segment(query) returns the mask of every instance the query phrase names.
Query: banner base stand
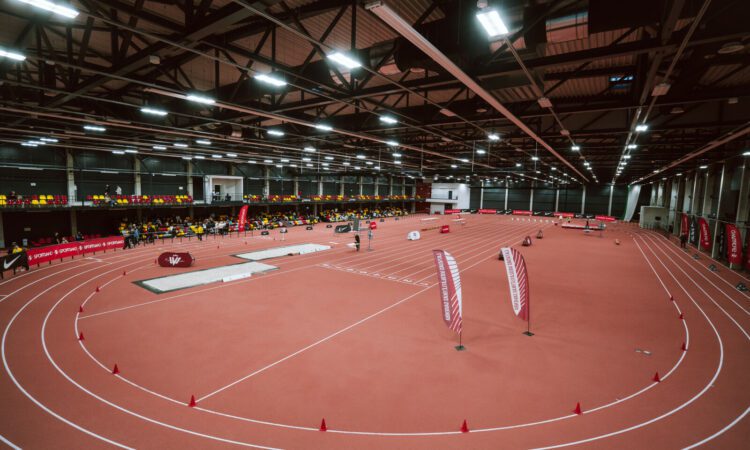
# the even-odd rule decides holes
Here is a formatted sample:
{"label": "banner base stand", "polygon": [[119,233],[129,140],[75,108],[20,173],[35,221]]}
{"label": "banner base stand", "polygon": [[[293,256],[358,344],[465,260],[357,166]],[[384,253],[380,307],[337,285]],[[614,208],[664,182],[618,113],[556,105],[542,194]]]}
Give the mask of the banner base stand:
{"label": "banner base stand", "polygon": [[453,347],[458,351],[465,351],[466,349],[466,347],[462,345],[460,345]]}
{"label": "banner base stand", "polygon": [[534,333],[533,333],[529,331],[526,331],[522,333],[523,335],[530,336],[534,336]]}

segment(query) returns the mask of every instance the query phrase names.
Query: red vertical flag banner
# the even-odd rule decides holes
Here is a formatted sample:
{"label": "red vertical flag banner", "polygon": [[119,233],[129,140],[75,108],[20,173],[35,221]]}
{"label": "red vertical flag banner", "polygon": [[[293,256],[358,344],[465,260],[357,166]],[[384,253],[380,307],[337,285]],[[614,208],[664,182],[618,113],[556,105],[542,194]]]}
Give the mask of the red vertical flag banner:
{"label": "red vertical flag banner", "polygon": [[740,231],[734,224],[726,224],[726,233],[727,237],[726,242],[727,249],[726,250],[728,262],[732,264],[742,264],[742,247]]}
{"label": "red vertical flag banner", "polygon": [[682,214],[681,227],[681,234],[688,234],[689,232],[689,228],[688,215],[684,213]]}
{"label": "red vertical flag banner", "polygon": [[440,291],[441,301],[441,314],[446,325],[452,330],[460,335],[462,331],[462,294],[459,273],[455,260],[449,253],[442,250],[433,250],[433,254],[436,266]]}
{"label": "red vertical flag banner", "polygon": [[705,219],[701,217],[698,221],[700,230],[700,243],[701,247],[705,250],[711,250],[711,238],[710,231],[708,223]]}
{"label": "red vertical flag banner", "polygon": [[248,205],[243,205],[240,210],[239,212],[238,223],[238,230],[240,231],[244,231],[246,226],[247,220]]}
{"label": "red vertical flag banner", "polygon": [[519,251],[514,248],[502,248],[501,250],[505,264],[510,292],[511,303],[514,313],[521,319],[527,321],[528,326],[526,334],[531,335],[530,330],[530,314],[528,274],[524,258]]}

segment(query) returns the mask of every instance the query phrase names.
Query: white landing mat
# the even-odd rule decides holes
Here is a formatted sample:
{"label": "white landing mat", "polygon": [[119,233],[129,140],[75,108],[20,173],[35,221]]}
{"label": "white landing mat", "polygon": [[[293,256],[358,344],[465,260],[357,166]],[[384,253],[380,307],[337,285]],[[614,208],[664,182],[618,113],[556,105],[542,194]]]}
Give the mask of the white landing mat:
{"label": "white landing mat", "polygon": [[277,267],[257,262],[248,262],[237,264],[229,265],[208,269],[189,272],[146,280],[137,281],[136,283],[153,292],[160,293],[189,288],[192,287],[222,281],[231,281],[248,277],[255,273],[259,273],[277,269]]}
{"label": "white landing mat", "polygon": [[307,243],[309,244],[303,244],[280,247],[276,247],[258,251],[247,253],[238,254],[233,256],[245,259],[256,261],[273,258],[290,255],[299,255],[332,249],[331,247],[326,245],[314,244]]}

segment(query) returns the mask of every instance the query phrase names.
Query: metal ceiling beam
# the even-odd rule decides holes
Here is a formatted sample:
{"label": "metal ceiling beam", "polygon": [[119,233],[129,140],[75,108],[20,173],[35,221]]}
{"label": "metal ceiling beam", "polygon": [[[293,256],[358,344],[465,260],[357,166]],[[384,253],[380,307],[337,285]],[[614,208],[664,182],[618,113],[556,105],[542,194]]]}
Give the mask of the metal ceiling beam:
{"label": "metal ceiling beam", "polygon": [[365,5],[365,9],[372,12],[401,35],[431,58],[499,112],[507,118],[577,174],[584,180],[588,181],[587,177],[542,139],[524,123],[516,117],[490,93],[483,88],[480,84],[467,74],[432,44],[428,41],[408,23],[401,18],[398,14],[380,1],[375,1]]}

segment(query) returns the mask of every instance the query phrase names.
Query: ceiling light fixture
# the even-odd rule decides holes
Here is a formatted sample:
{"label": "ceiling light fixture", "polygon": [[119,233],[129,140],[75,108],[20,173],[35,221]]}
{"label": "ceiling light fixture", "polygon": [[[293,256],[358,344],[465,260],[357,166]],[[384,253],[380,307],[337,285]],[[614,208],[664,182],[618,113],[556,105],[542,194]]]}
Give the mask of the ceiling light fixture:
{"label": "ceiling light fixture", "polygon": [[215,104],[215,100],[211,98],[205,96],[194,94],[188,94],[186,97],[187,100],[198,103],[211,105]]}
{"label": "ceiling light fixture", "polygon": [[274,136],[284,136],[285,134],[284,132],[279,130],[273,129],[269,129],[268,131],[267,129],[267,134]]}
{"label": "ceiling light fixture", "polygon": [[165,116],[169,113],[167,111],[159,109],[148,107],[142,107],[140,110],[142,113],[159,116]]}
{"label": "ceiling light fixture", "polygon": [[508,34],[509,31],[507,27],[504,23],[497,10],[493,9],[486,9],[476,14],[476,16],[484,28],[490,38],[494,38]]}
{"label": "ceiling light fixture", "polygon": [[76,18],[79,14],[79,12],[69,7],[53,3],[53,2],[45,0],[17,0],[23,3],[42,9],[49,11],[67,18]]}
{"label": "ceiling light fixture", "polygon": [[24,55],[16,52],[0,49],[0,57],[3,57],[11,59],[17,61],[23,61],[27,58]]}
{"label": "ceiling light fixture", "polygon": [[353,69],[361,67],[361,63],[338,51],[327,55],[327,58],[349,69]]}
{"label": "ceiling light fixture", "polygon": [[384,123],[389,124],[395,124],[399,122],[394,118],[389,116],[388,116],[380,116],[379,120]]}
{"label": "ceiling light fixture", "polygon": [[323,124],[316,124],[313,126],[317,129],[324,131],[330,131],[334,129],[331,126]]}
{"label": "ceiling light fixture", "polygon": [[257,80],[276,87],[281,87],[286,85],[287,83],[283,80],[274,77],[266,74],[257,74],[253,77]]}

